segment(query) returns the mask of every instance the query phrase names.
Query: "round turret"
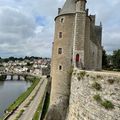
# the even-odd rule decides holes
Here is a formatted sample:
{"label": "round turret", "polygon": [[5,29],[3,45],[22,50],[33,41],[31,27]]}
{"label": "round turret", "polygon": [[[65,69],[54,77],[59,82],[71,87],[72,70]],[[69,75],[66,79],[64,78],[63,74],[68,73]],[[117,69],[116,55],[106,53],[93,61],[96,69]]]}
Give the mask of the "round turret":
{"label": "round turret", "polygon": [[70,77],[72,62],[73,41],[74,35],[74,29],[75,14],[67,13],[69,14],[64,14],[58,15],[55,19],[55,33],[52,55],[52,65],[51,69],[52,73],[51,72],[52,82],[51,96],[50,101],[50,109],[52,109],[55,105],[56,107],[56,111],[59,111],[60,116],[62,116],[63,117],[59,120],[65,120],[65,118],[64,118],[67,111],[66,111],[68,106],[70,90]]}

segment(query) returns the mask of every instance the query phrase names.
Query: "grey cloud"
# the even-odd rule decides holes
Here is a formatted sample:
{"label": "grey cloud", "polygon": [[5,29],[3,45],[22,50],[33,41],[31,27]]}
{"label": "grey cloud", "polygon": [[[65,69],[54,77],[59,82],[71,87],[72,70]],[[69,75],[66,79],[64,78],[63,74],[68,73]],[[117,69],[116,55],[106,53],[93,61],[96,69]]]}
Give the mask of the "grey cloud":
{"label": "grey cloud", "polygon": [[33,18],[32,20],[32,18],[28,16],[23,13],[22,14],[19,10],[7,7],[2,7],[4,8],[0,8],[0,32],[3,33],[13,34],[21,36],[21,38],[25,38],[29,37],[34,34],[35,26],[35,22]]}
{"label": "grey cloud", "polygon": [[[62,6],[64,4],[65,0],[5,0],[0,3],[0,50],[7,54],[8,52],[10,55],[18,55],[22,56],[26,55],[47,56],[51,56],[52,40],[53,42],[54,34],[54,18],[57,14],[57,8]],[[108,0],[100,1],[102,0],[87,0],[88,2],[87,7],[90,8],[90,13],[92,14],[96,14],[97,20],[96,22],[98,25],[101,20],[103,23],[103,45],[108,52],[111,53],[111,51],[120,48],[120,35],[119,37],[120,31],[120,27],[119,29],[120,23],[119,24],[120,18],[119,14],[120,8],[119,9],[120,4],[120,0],[116,0],[112,1]],[[39,26],[39,25],[35,23],[35,17],[37,16],[45,16],[47,23],[43,26]]]}

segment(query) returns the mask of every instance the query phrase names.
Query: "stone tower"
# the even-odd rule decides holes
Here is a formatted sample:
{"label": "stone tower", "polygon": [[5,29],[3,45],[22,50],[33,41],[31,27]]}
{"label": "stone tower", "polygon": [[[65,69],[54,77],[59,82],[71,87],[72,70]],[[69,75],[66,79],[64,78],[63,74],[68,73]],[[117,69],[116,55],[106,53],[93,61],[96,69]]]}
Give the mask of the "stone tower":
{"label": "stone tower", "polygon": [[83,68],[84,66],[84,54],[85,38],[85,31],[86,33],[85,29],[86,31],[85,26],[86,28],[85,24],[86,26],[86,13],[85,8],[86,4],[86,0],[76,0],[76,9],[75,18],[74,33],[73,49],[73,61],[74,67],[78,67]]}
{"label": "stone tower", "polygon": [[[58,14],[56,18],[55,19],[55,32],[53,45],[52,52],[51,73],[52,80],[51,91],[50,104],[48,113],[46,119],[49,120],[65,120],[66,112],[67,112],[67,108],[69,104],[70,86],[70,74],[71,69],[72,65],[74,68],[76,67],[80,69],[92,69],[96,70],[97,69],[101,69],[102,57],[101,36],[102,31],[102,27],[100,26],[96,26],[95,23],[95,16],[93,15],[88,15],[88,8],[87,11],[85,7],[87,1],[85,0],[66,0],[66,1],[62,9],[60,7],[58,10]],[[57,119],[54,118],[56,117]]]}

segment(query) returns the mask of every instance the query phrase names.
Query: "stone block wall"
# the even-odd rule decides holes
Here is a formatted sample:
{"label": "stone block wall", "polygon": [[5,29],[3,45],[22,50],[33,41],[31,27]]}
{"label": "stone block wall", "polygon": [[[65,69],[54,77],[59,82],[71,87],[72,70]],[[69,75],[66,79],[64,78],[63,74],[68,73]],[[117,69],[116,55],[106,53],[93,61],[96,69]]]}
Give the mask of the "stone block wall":
{"label": "stone block wall", "polygon": [[[66,120],[119,120],[120,118],[120,73],[99,72],[85,72],[77,70],[74,70],[71,81],[71,91],[69,105],[68,114]],[[104,104],[106,100],[110,102],[112,105],[109,104],[107,109],[105,106],[107,103],[103,105],[103,102]],[[97,89],[94,85],[97,83],[99,87]],[[95,96],[99,96],[99,99],[96,100]],[[101,89],[98,89],[99,88]]]}
{"label": "stone block wall", "polygon": [[[51,74],[52,80],[51,87],[50,104],[49,108],[48,117],[50,116],[52,120],[55,116],[54,114],[56,114],[58,117],[59,115],[60,120],[64,120],[66,115],[66,110],[68,106],[69,95],[70,89],[70,74],[69,74],[72,64],[72,56],[73,44],[74,20],[74,14],[69,14],[71,15],[63,15],[56,17],[55,22],[55,35],[53,47],[52,56],[52,61]],[[61,53],[59,53],[59,48],[63,49]],[[60,38],[60,33],[62,33],[61,37]],[[53,114],[50,113],[55,113]],[[54,111],[56,112],[53,112]]]}

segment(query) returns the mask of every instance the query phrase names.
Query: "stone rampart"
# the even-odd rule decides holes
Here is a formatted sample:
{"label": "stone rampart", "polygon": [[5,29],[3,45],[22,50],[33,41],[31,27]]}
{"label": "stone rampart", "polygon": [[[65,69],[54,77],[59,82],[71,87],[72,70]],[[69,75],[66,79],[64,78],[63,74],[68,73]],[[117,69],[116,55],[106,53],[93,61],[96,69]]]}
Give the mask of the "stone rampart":
{"label": "stone rampart", "polygon": [[119,120],[120,118],[120,73],[99,72],[95,72],[91,71],[92,72],[86,72],[78,70],[74,70],[71,81],[71,91],[69,105],[68,114],[66,120]]}

